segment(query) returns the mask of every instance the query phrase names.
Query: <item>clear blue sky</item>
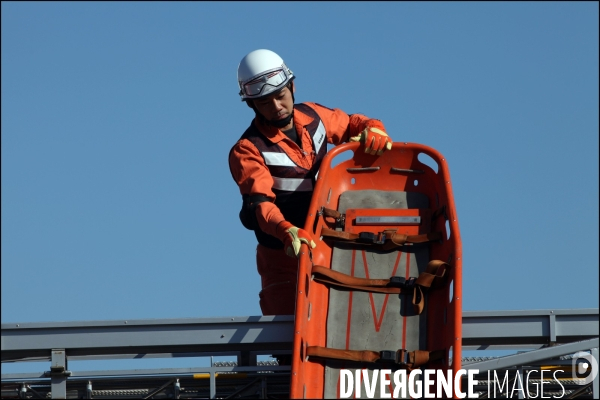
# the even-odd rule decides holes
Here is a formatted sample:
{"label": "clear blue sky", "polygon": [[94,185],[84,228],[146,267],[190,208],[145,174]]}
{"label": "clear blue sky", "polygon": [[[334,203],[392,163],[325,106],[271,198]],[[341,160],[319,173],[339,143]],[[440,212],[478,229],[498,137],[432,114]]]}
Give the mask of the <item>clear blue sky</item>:
{"label": "clear blue sky", "polygon": [[447,158],[451,173],[464,251],[464,310],[485,310],[598,307],[599,232],[598,2],[465,2],[451,3],[335,2],[259,3],[219,2],[1,2],[1,36],[2,322],[66,321],[259,315],[258,294],[261,284],[255,267],[255,237],[239,223],[240,194],[228,171],[227,152],[249,124],[254,113],[239,100],[235,73],[240,59],[250,51],[263,47],[279,53],[297,76],[296,101],[312,101],[381,119],[394,140],[421,143],[437,149]]}

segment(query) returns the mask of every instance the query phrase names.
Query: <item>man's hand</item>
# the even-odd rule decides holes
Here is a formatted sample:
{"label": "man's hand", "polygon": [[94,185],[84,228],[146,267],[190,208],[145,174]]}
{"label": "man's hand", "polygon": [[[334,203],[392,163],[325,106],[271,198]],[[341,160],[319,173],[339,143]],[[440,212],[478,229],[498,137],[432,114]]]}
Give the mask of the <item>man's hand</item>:
{"label": "man's hand", "polygon": [[382,155],[385,150],[391,150],[392,146],[392,141],[390,137],[382,130],[374,127],[370,127],[363,130],[360,134],[349,139],[350,142],[360,142],[365,144],[365,153],[368,153],[372,155]]}
{"label": "man's hand", "polygon": [[284,249],[287,255],[291,257],[298,257],[302,243],[306,243],[311,248],[315,248],[316,245],[309,233],[303,229],[294,226],[287,221],[282,221],[277,228],[277,233],[279,238],[284,244]]}

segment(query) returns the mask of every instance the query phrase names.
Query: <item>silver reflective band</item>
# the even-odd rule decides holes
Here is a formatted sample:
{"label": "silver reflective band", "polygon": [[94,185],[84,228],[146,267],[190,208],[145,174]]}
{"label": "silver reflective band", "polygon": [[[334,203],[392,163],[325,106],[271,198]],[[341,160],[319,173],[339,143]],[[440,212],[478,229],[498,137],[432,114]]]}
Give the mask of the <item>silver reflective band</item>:
{"label": "silver reflective band", "polygon": [[318,154],[322,144],[324,143],[326,135],[326,131],[322,121],[320,121],[314,136],[313,139],[314,144],[316,153]]}
{"label": "silver reflective band", "polygon": [[273,189],[288,191],[312,191],[313,189],[312,181],[310,179],[288,178],[283,178],[273,177],[274,182]]}
{"label": "silver reflective band", "polygon": [[410,216],[406,217],[398,216],[384,216],[376,217],[365,216],[363,217],[356,217],[356,225],[419,225],[421,221],[421,217],[417,216]]}
{"label": "silver reflective band", "polygon": [[272,152],[264,152],[262,154],[264,158],[266,165],[277,166],[283,166],[296,167],[297,165],[290,159],[288,155],[284,153]]}

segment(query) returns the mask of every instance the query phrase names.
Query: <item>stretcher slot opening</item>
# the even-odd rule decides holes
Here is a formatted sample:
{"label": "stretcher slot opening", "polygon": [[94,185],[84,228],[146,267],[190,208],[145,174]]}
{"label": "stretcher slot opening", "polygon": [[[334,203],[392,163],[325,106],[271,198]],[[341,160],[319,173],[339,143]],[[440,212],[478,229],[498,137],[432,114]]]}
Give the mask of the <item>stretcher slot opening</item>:
{"label": "stretcher slot opening", "polygon": [[426,154],[422,152],[418,154],[417,159],[422,163],[429,167],[437,174],[439,170],[439,168],[438,164],[433,158]]}
{"label": "stretcher slot opening", "polygon": [[309,275],[305,275],[305,295],[308,299],[310,284],[310,277]]}
{"label": "stretcher slot opening", "polygon": [[338,154],[332,159],[330,164],[332,169],[334,168],[343,162],[352,159],[354,155],[354,151],[350,150],[347,150],[343,152]]}

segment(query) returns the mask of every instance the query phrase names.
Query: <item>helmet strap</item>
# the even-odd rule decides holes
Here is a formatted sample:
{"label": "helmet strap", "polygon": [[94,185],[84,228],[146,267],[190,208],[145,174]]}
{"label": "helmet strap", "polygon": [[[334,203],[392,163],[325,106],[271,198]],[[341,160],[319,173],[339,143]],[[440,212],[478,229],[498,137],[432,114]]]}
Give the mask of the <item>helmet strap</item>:
{"label": "helmet strap", "polygon": [[293,88],[293,83],[292,83],[295,78],[296,77],[292,77],[289,82],[286,86],[290,92],[292,96],[293,102],[294,104],[295,102],[295,98]]}

